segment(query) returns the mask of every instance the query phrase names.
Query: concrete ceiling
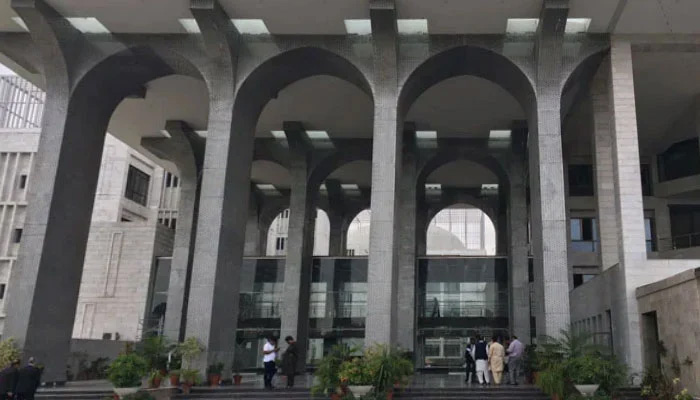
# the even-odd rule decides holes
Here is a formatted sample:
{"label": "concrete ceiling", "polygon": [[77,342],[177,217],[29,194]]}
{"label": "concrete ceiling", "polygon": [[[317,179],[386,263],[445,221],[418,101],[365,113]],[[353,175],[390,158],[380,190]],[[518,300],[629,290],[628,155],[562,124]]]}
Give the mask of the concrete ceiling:
{"label": "concrete ceiling", "polygon": [[465,160],[458,160],[444,165],[437,169],[427,177],[426,184],[440,184],[445,187],[470,188],[481,187],[482,184],[499,184],[498,177],[491,171],[480,164]]}
{"label": "concrete ceiling", "polygon": [[[700,3],[696,0],[570,0],[570,18],[592,18],[590,32],[607,32],[610,26],[615,33],[700,33],[697,17],[700,13]],[[369,19],[368,0],[219,0],[231,18],[248,18],[263,19],[271,32],[275,34],[345,34],[344,19]],[[430,33],[440,34],[453,33],[496,34],[505,32],[507,18],[537,18],[544,0],[397,0],[398,17],[404,19],[427,19]],[[186,33],[178,22],[178,18],[192,18],[189,8],[189,0],[46,0],[66,17],[96,17],[111,31],[119,33]],[[10,0],[3,0],[0,4],[0,31],[19,31],[23,30],[10,19],[16,15],[10,6]],[[619,5],[621,13],[615,14]]]}
{"label": "concrete ceiling", "polygon": [[256,184],[271,184],[280,189],[290,189],[291,176],[288,170],[284,167],[276,163],[264,160],[257,160],[253,162],[251,169],[251,181]]}

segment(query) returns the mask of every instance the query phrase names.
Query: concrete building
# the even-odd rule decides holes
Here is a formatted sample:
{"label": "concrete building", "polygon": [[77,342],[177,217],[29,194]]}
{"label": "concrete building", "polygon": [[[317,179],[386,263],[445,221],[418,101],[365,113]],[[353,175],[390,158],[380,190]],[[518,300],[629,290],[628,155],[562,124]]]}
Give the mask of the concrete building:
{"label": "concrete building", "polygon": [[[47,361],[47,379],[61,380],[61,368],[74,327],[88,240],[105,131],[176,174],[181,181],[163,332],[173,338],[196,337],[208,348],[198,365],[224,359],[256,364],[258,340],[265,334],[295,335],[313,358],[336,342],[396,343],[413,351],[417,367],[455,364],[465,337],[476,334],[514,333],[528,342],[555,335],[570,324],[593,332],[636,371],[641,371],[652,349],[643,342],[639,288],[697,267],[700,154],[697,124],[700,62],[700,3],[665,0],[563,0],[445,1],[437,8],[415,0],[380,0],[270,4],[240,0],[122,2],[97,8],[55,0],[13,1],[0,7],[0,51],[4,63],[46,90],[46,103],[19,256],[9,280],[9,290],[5,335],[17,338],[25,349]],[[465,231],[466,249],[489,249],[471,256],[450,254],[451,245],[434,251],[427,236],[434,216],[458,203],[482,210],[479,233],[492,221],[494,242]],[[284,209],[289,209],[284,257],[266,257],[270,224]],[[368,255],[351,252],[350,223],[369,208],[358,229],[369,229]],[[328,219],[328,256],[314,256],[314,232],[320,208]],[[58,284],[63,290],[59,302],[53,294]]]}

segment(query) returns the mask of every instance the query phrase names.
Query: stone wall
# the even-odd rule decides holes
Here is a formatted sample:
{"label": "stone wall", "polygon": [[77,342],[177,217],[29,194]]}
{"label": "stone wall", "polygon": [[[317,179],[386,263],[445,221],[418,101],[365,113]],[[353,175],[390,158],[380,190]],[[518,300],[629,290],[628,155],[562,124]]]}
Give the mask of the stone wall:
{"label": "stone wall", "polygon": [[[671,365],[674,361],[680,368],[681,383],[695,395],[700,395],[700,348],[698,344],[700,340],[700,268],[695,268],[655,283],[637,288],[637,295],[640,315],[655,312],[657,320],[658,338],[663,344],[667,352],[665,357],[661,357],[661,363],[667,371],[671,371]],[[642,350],[646,353],[653,350],[647,346]],[[649,332],[642,332],[643,336],[649,335]],[[687,360],[693,362],[688,365]]]}

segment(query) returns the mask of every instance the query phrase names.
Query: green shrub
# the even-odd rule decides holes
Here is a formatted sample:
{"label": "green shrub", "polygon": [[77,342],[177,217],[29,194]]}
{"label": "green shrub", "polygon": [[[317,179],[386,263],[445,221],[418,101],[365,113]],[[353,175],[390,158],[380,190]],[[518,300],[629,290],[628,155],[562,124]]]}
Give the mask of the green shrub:
{"label": "green shrub", "polygon": [[4,340],[0,341],[0,368],[3,368],[9,365],[15,360],[20,360],[21,354],[13,338],[9,338]]}
{"label": "green shrub", "polygon": [[108,379],[114,386],[119,388],[124,387],[136,387],[140,386],[142,377],[147,373],[148,369],[146,360],[142,357],[134,353],[127,353],[119,356],[111,363],[108,369]]}
{"label": "green shrub", "polygon": [[352,355],[359,349],[349,347],[348,345],[337,345],[332,348],[328,354],[321,359],[314,374],[318,383],[311,388],[312,394],[327,394],[336,390],[340,385],[340,381],[339,374],[341,366],[344,362],[352,359]]}
{"label": "green shrub", "polygon": [[173,347],[164,336],[151,336],[146,338],[136,345],[136,352],[143,357],[147,362],[149,369],[165,370],[167,368],[168,358],[168,353]]}

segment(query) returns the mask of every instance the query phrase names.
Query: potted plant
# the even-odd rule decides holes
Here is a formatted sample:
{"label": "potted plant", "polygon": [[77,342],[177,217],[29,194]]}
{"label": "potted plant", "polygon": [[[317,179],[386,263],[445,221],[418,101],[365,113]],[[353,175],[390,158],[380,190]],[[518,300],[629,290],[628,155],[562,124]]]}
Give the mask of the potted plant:
{"label": "potted plant", "polygon": [[168,354],[172,348],[172,346],[164,336],[151,336],[147,337],[136,345],[136,352],[140,355],[147,361],[149,370],[156,369],[160,371],[162,376],[165,376],[167,370],[168,360]]}
{"label": "potted plant", "polygon": [[180,382],[180,373],[181,365],[182,361],[181,356],[175,348],[170,354],[168,365],[168,375],[171,387],[178,387]]}
{"label": "potted plant", "polygon": [[181,371],[178,369],[171,369],[169,372],[169,381],[171,386],[174,387],[178,387],[180,384],[180,377]]}
{"label": "potted plant", "polygon": [[356,397],[364,396],[373,390],[376,376],[370,363],[362,358],[355,358],[349,361],[345,361],[340,368],[339,375],[341,382],[345,382],[353,395]]}
{"label": "potted plant", "polygon": [[200,380],[199,379],[199,371],[195,369],[183,369],[180,374],[180,378],[182,390],[184,394],[189,394],[192,386],[199,384]]}
{"label": "potted plant", "polygon": [[161,386],[163,375],[161,371],[157,369],[152,369],[149,378],[149,387],[153,389],[158,388]]}
{"label": "potted plant", "polygon": [[218,386],[221,380],[221,376],[224,368],[224,364],[220,362],[215,362],[217,363],[212,364],[207,367],[207,375],[208,381],[210,386]]}
{"label": "potted plant", "polygon": [[141,380],[147,371],[147,362],[139,355],[132,353],[126,353],[118,356],[110,365],[108,369],[108,379],[114,386],[115,393],[120,397],[138,392],[139,388],[141,384]]}
{"label": "potted plant", "polygon": [[551,396],[553,400],[563,400],[565,391],[565,370],[563,365],[555,365],[539,372],[535,383],[543,392]]}
{"label": "potted plant", "polygon": [[316,395],[321,394],[325,394],[334,397],[334,395],[339,398],[341,393],[340,389],[342,384],[339,377],[341,365],[352,358],[352,354],[358,350],[345,345],[336,345],[331,349],[329,353],[320,360],[314,374],[317,382],[311,389],[312,394]]}
{"label": "potted plant", "polygon": [[407,378],[413,374],[413,362],[407,357],[397,348],[392,348],[382,345],[376,345],[366,350],[362,361],[365,367],[374,377],[373,385],[375,394],[379,397],[385,397],[392,400],[395,387],[400,387],[401,384],[407,383]]}
{"label": "potted plant", "polygon": [[240,371],[238,357],[234,356],[234,360],[232,366],[232,376],[234,385],[240,385],[242,382],[242,376],[240,373]]}

